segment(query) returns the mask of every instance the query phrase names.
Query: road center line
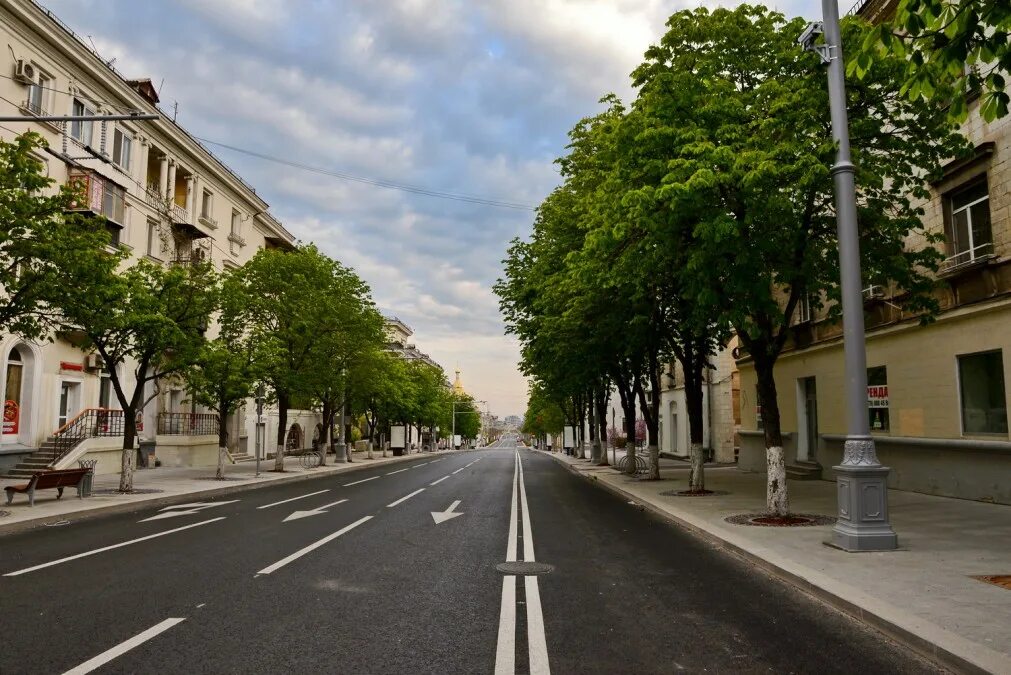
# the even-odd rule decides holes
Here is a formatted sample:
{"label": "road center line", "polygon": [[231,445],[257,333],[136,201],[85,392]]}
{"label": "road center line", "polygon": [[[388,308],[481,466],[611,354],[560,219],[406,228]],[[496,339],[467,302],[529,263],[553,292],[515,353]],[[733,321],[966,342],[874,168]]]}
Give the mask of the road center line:
{"label": "road center line", "polygon": [[378,478],[381,476],[374,476],[372,477],[352,482],[344,485],[343,487],[347,487],[352,486],[373,480]]}
{"label": "road center line", "polygon": [[3,576],[17,576],[71,561],[144,541],[215,522],[225,519],[223,516],[181,527],[100,548],[27,568],[4,574]]}
{"label": "road center line", "polygon": [[433,486],[449,478],[451,476],[447,475],[431,483],[430,482],[430,486]]}
{"label": "road center line", "polygon": [[324,493],[329,491],[329,489],[322,490],[295,497],[265,505],[257,507],[258,510],[264,509],[302,499]]}
{"label": "road center line", "polygon": [[346,533],[371,519],[373,516],[365,516],[357,521],[303,548],[281,560],[259,571],[257,574],[262,575],[270,574],[303,556]]}
{"label": "road center line", "polygon": [[410,467],[407,468],[387,473],[386,476],[392,475],[406,471],[410,469]]}
{"label": "road center line", "polygon": [[495,675],[514,675],[516,658],[515,649],[516,605],[516,576],[508,575],[503,578],[502,591],[502,600],[500,612],[500,621],[496,653],[495,668]]}
{"label": "road center line", "polygon": [[83,675],[91,672],[121,655],[153,638],[172,627],[184,621],[184,618],[169,618],[93,658],[70,670],[66,671],[63,675]]}
{"label": "road center line", "polygon": [[392,508],[407,500],[425,490],[425,488],[421,488],[387,505],[387,508]]}

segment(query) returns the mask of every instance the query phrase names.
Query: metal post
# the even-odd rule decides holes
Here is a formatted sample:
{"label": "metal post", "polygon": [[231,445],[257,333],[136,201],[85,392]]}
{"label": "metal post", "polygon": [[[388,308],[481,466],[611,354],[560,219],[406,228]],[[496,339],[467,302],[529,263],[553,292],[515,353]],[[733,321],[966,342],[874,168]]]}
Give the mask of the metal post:
{"label": "metal post", "polygon": [[452,433],[450,441],[451,447],[452,450],[456,450],[455,431],[455,400],[452,404]]}
{"label": "metal post", "polygon": [[256,427],[255,446],[256,477],[260,476],[260,458],[263,436],[262,416],[265,393],[262,385],[257,388],[256,395],[257,423]]}
{"label": "metal post", "polygon": [[870,434],[867,406],[866,354],[855,181],[855,168],[851,161],[842,43],[837,0],[822,0],[832,126],[838,149],[836,163],[832,170],[834,178],[841,279],[841,293],[843,316],[846,387],[847,431],[842,464],[835,467],[837,478],[838,519],[833,531],[832,544],[847,551],[889,550],[897,548],[897,537],[888,520],[887,477],[890,470],[878,461],[874,441]]}

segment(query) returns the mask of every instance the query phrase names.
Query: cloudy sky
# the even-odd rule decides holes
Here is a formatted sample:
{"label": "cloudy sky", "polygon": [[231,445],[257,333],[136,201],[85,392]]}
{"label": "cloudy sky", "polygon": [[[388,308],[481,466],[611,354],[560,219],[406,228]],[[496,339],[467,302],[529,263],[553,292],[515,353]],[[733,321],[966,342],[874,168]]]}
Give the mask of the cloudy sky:
{"label": "cloudy sky", "polygon": [[[198,137],[346,174],[534,207],[559,182],[552,160],[563,151],[567,130],[582,117],[597,111],[599,97],[610,91],[629,97],[628,75],[673,11],[694,5],[737,5],[733,1],[679,0],[132,0],[43,0],[45,4],[82,36],[90,36],[100,53],[127,77],[149,77],[160,86],[163,108],[178,104],[178,121]],[[272,211],[292,232],[357,270],[371,284],[378,306],[414,327],[417,346],[432,355],[450,373],[459,366],[467,390],[501,415],[523,412],[527,385],[517,369],[518,345],[504,334],[493,290],[509,240],[530,232],[533,212],[421,196],[302,171],[212,146],[212,150],[248,180],[271,205]],[[815,0],[780,0],[768,3],[789,14],[815,14]]]}

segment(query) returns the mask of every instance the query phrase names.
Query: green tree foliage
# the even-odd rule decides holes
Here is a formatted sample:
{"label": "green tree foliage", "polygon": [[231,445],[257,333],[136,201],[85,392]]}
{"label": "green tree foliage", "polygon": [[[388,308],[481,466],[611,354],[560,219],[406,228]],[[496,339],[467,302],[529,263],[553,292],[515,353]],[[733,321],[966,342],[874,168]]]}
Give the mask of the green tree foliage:
{"label": "green tree foliage", "polygon": [[30,339],[48,338],[59,321],[58,308],[53,301],[60,292],[61,270],[111,265],[118,259],[116,253],[100,259],[110,240],[101,218],[89,218],[68,213],[81,198],[69,185],[53,190],[54,181],[46,176],[40,157],[46,142],[36,133],[24,133],[10,142],[0,141],[0,323],[6,332]]}
{"label": "green tree foliage", "polygon": [[142,260],[121,272],[117,269],[121,256],[97,251],[82,266],[62,270],[61,291],[53,304],[60,309],[61,332],[85,350],[98,351],[109,373],[111,384],[124,415],[124,434],[120,491],[132,491],[134,445],[137,419],[151,398],[156,395],[161,381],[184,372],[196,362],[204,343],[204,333],[216,304],[216,275],[210,265],[205,263],[165,266]]}
{"label": "green tree foliage", "polygon": [[848,66],[849,72],[863,78],[870,72],[875,61],[884,58],[895,58],[904,61],[904,68],[897,73],[903,94],[914,100],[921,100],[946,106],[951,117],[960,121],[966,118],[970,97],[980,95],[980,113],[988,122],[1008,114],[1009,96],[1006,90],[1006,79],[1011,68],[1011,4],[1006,0],[900,0],[894,17],[877,25],[867,33],[860,50],[855,50]]}

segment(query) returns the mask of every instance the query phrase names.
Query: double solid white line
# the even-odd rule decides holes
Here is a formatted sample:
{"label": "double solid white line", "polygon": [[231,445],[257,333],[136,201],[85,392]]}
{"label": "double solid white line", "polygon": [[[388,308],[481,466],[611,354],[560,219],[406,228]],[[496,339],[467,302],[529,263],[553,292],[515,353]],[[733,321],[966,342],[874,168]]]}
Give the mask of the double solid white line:
{"label": "double solid white line", "polygon": [[[530,675],[549,675],[550,671],[546,642],[546,638],[537,576],[526,575],[524,580],[529,668]],[[494,675],[513,675],[516,671],[516,646],[515,641],[517,606],[516,599],[516,576],[508,575],[503,578],[502,599]],[[522,507],[523,560],[527,562],[535,561],[532,532],[521,463],[518,451],[515,456],[513,487],[506,558],[507,563],[517,561],[517,541],[519,528],[518,505]]]}

